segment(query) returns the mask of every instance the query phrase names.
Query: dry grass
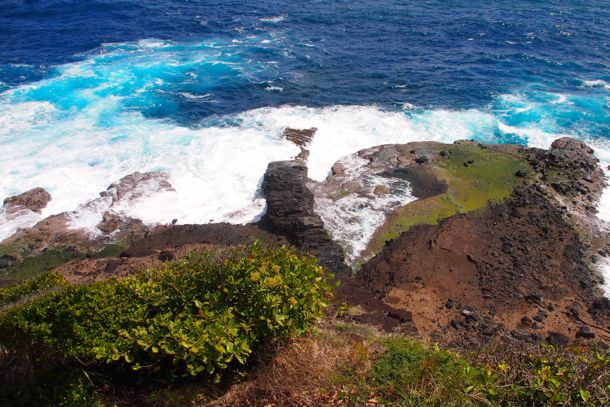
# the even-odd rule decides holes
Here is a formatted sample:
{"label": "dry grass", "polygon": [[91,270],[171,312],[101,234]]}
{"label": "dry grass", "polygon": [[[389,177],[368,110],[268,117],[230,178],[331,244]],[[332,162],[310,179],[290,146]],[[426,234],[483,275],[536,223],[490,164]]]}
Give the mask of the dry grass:
{"label": "dry grass", "polygon": [[235,386],[226,394],[211,405],[218,406],[305,406],[344,405],[334,396],[338,393],[337,389],[344,385],[347,377],[351,381],[363,380],[370,366],[369,355],[371,348],[361,336],[348,330],[342,331],[331,328],[322,328],[316,332],[300,338],[278,349],[270,363],[261,365],[247,382]]}

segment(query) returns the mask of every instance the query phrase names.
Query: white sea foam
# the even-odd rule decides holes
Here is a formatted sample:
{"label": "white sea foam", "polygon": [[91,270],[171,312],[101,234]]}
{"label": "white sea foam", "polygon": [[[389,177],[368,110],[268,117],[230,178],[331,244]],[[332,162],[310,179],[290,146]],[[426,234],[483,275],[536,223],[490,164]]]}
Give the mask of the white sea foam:
{"label": "white sea foam", "polygon": [[285,16],[270,16],[272,17],[267,17],[259,18],[259,21],[263,22],[274,23],[278,23],[284,20],[285,18]]}
{"label": "white sea foam", "polygon": [[[30,102],[19,104],[0,104],[0,147],[11,152],[0,167],[0,199],[37,186],[45,187],[54,197],[41,216],[60,212],[77,210],[80,205],[94,198],[112,182],[134,171],[165,170],[177,192],[159,194],[124,209],[125,213],[151,223],[166,223],[176,218],[181,222],[227,221],[236,223],[247,222],[258,217],[264,208],[264,201],[256,192],[268,162],[292,157],[298,154],[298,148],[280,137],[285,127],[318,129],[310,145],[309,172],[311,179],[323,181],[335,161],[362,149],[379,144],[429,140],[447,142],[476,137],[481,141],[496,142],[494,132],[517,134],[533,146],[546,147],[560,134],[546,133],[537,129],[519,128],[504,125],[488,113],[476,110],[456,111],[436,110],[419,113],[387,112],[372,106],[337,106],[322,108],[295,106],[256,109],[233,116],[230,121],[238,125],[193,129],[179,126],[167,121],[150,119],[134,112],[124,112],[115,117],[111,127],[95,125],[97,115],[114,103],[111,98],[106,98],[98,105],[93,105],[74,116],[60,117],[52,105],[45,102]],[[74,226],[92,227],[97,220],[90,216],[76,216]],[[27,223],[10,227],[3,223],[0,240]],[[605,199],[600,207],[600,217],[610,216],[610,205],[606,208]],[[605,146],[595,145],[597,151],[606,153]]]}
{"label": "white sea foam", "polygon": [[[381,144],[428,140],[444,142],[473,138],[485,142],[499,142],[505,134],[519,138],[531,146],[548,148],[553,140],[564,135],[536,127],[509,126],[491,114],[480,110],[407,110],[403,112],[388,112],[373,106],[334,106],[323,108],[288,106],[256,109],[216,120],[224,124],[214,126],[203,123],[201,128],[182,127],[170,121],[147,118],[136,112],[116,110],[121,97],[106,97],[90,103],[85,109],[67,114],[48,102],[0,103],[0,148],[7,153],[0,167],[0,199],[41,185],[54,196],[41,215],[31,213],[9,220],[0,216],[0,241],[15,232],[18,228],[29,227],[42,218],[55,213],[73,210],[72,227],[80,227],[95,232],[105,207],[90,208],[82,205],[93,199],[111,183],[130,173],[159,170],[167,171],[175,191],[153,194],[131,204],[112,209],[150,224],[170,222],[174,217],[181,223],[231,222],[244,223],[259,218],[266,204],[257,189],[269,161],[288,159],[300,153],[298,147],[280,137],[285,127],[318,129],[309,147],[309,174],[313,180],[324,181],[333,163],[362,149]],[[396,201],[359,202],[357,196],[340,201],[323,216],[333,234],[344,241],[352,259],[361,252],[375,229],[383,219],[382,205],[394,205]],[[585,140],[592,145],[604,168],[610,163],[610,145],[598,139]],[[599,206],[599,218],[610,223],[610,193],[606,190]],[[106,126],[98,119],[108,111],[115,112],[111,126]],[[410,196],[406,191],[400,202],[407,202]]]}
{"label": "white sea foam", "polygon": [[[347,179],[361,185],[360,193],[351,193],[334,200],[329,197],[316,196],[315,209],[324,222],[325,226],[335,240],[341,243],[344,248],[347,264],[352,265],[359,259],[376,230],[383,225],[387,214],[393,210],[414,200],[410,186],[408,182],[400,179],[385,177],[378,174],[364,174],[368,161],[354,154],[343,158],[339,161],[343,166]],[[386,187],[389,193],[379,195],[374,193],[375,188],[380,186]]]}
{"label": "white sea foam", "polygon": [[607,82],[603,80],[586,80],[582,82],[584,83],[583,84],[588,87],[602,88],[610,90],[610,83]]}

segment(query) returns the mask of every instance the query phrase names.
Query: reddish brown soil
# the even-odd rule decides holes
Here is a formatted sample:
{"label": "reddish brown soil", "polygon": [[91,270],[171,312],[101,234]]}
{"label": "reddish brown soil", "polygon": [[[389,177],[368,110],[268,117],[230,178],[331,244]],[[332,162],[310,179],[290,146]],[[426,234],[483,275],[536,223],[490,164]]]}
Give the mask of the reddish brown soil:
{"label": "reddish brown soil", "polygon": [[213,250],[224,247],[250,243],[258,240],[265,244],[272,245],[285,243],[284,239],[265,232],[253,225],[208,224],[206,225],[181,225],[159,226],[148,233],[146,237],[134,242],[117,258],[89,259],[69,262],[57,268],[69,281],[77,283],[85,283],[102,280],[112,277],[120,278],[129,276],[157,266],[163,261],[179,258],[194,250]]}
{"label": "reddish brown soil", "polygon": [[423,335],[443,342],[470,346],[482,344],[493,337],[522,340],[541,340],[554,331],[574,340],[581,326],[587,325],[599,341],[609,342],[610,307],[607,300],[596,297],[594,277],[584,260],[585,251],[577,233],[564,219],[564,214],[539,191],[532,187],[518,190],[509,201],[481,212],[455,216],[441,224],[415,227],[387,244],[381,253],[364,266],[358,277],[379,298],[391,306],[412,312],[415,324]]}

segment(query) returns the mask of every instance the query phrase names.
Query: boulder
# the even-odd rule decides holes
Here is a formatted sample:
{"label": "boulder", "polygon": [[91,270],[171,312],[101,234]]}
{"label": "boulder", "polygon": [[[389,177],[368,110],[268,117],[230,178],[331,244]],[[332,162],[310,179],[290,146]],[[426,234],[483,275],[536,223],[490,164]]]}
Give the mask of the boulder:
{"label": "boulder", "polygon": [[40,214],[42,210],[46,207],[48,203],[52,199],[50,193],[43,189],[44,188],[37,187],[18,195],[7,198],[3,201],[3,207],[7,213],[15,213],[25,209],[27,209]]}

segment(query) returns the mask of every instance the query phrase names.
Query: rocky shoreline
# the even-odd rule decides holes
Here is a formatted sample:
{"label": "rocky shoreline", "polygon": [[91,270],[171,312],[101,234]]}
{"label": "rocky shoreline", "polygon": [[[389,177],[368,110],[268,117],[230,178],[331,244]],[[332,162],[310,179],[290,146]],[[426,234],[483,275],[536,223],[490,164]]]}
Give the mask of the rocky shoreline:
{"label": "rocky shoreline", "polygon": [[[107,207],[97,237],[68,227],[70,214],[54,215],[0,243],[0,272],[4,281],[56,268],[72,282],[85,282],[130,275],[164,261],[178,258],[194,248],[220,248],[258,240],[270,245],[289,243],[316,256],[342,283],[337,293],[338,301],[349,304],[343,319],[376,325],[385,330],[405,332],[455,346],[476,348],[495,341],[547,342],[564,344],[577,340],[594,340],[604,344],[610,343],[610,301],[602,294],[595,263],[609,254],[608,233],[601,231],[594,215],[595,206],[607,182],[590,148],[581,142],[566,138],[555,141],[549,150],[459,142],[449,145],[429,142],[371,147],[337,162],[325,182],[316,183],[307,177],[307,146],[316,131],[287,129],[285,137],[301,147],[301,153],[294,160],[269,163],[260,189],[267,202],[267,211],[257,224],[243,225],[215,224],[145,226],[140,220],[123,217],[112,209],[139,197],[146,191],[165,191],[173,189],[164,173],[135,173],[113,184],[89,205]],[[4,201],[4,212],[40,211],[53,197],[39,188]],[[337,230],[343,225],[357,234],[338,234]],[[376,223],[362,225],[362,218],[371,215]],[[336,222],[335,229],[329,227],[329,222]]]}

